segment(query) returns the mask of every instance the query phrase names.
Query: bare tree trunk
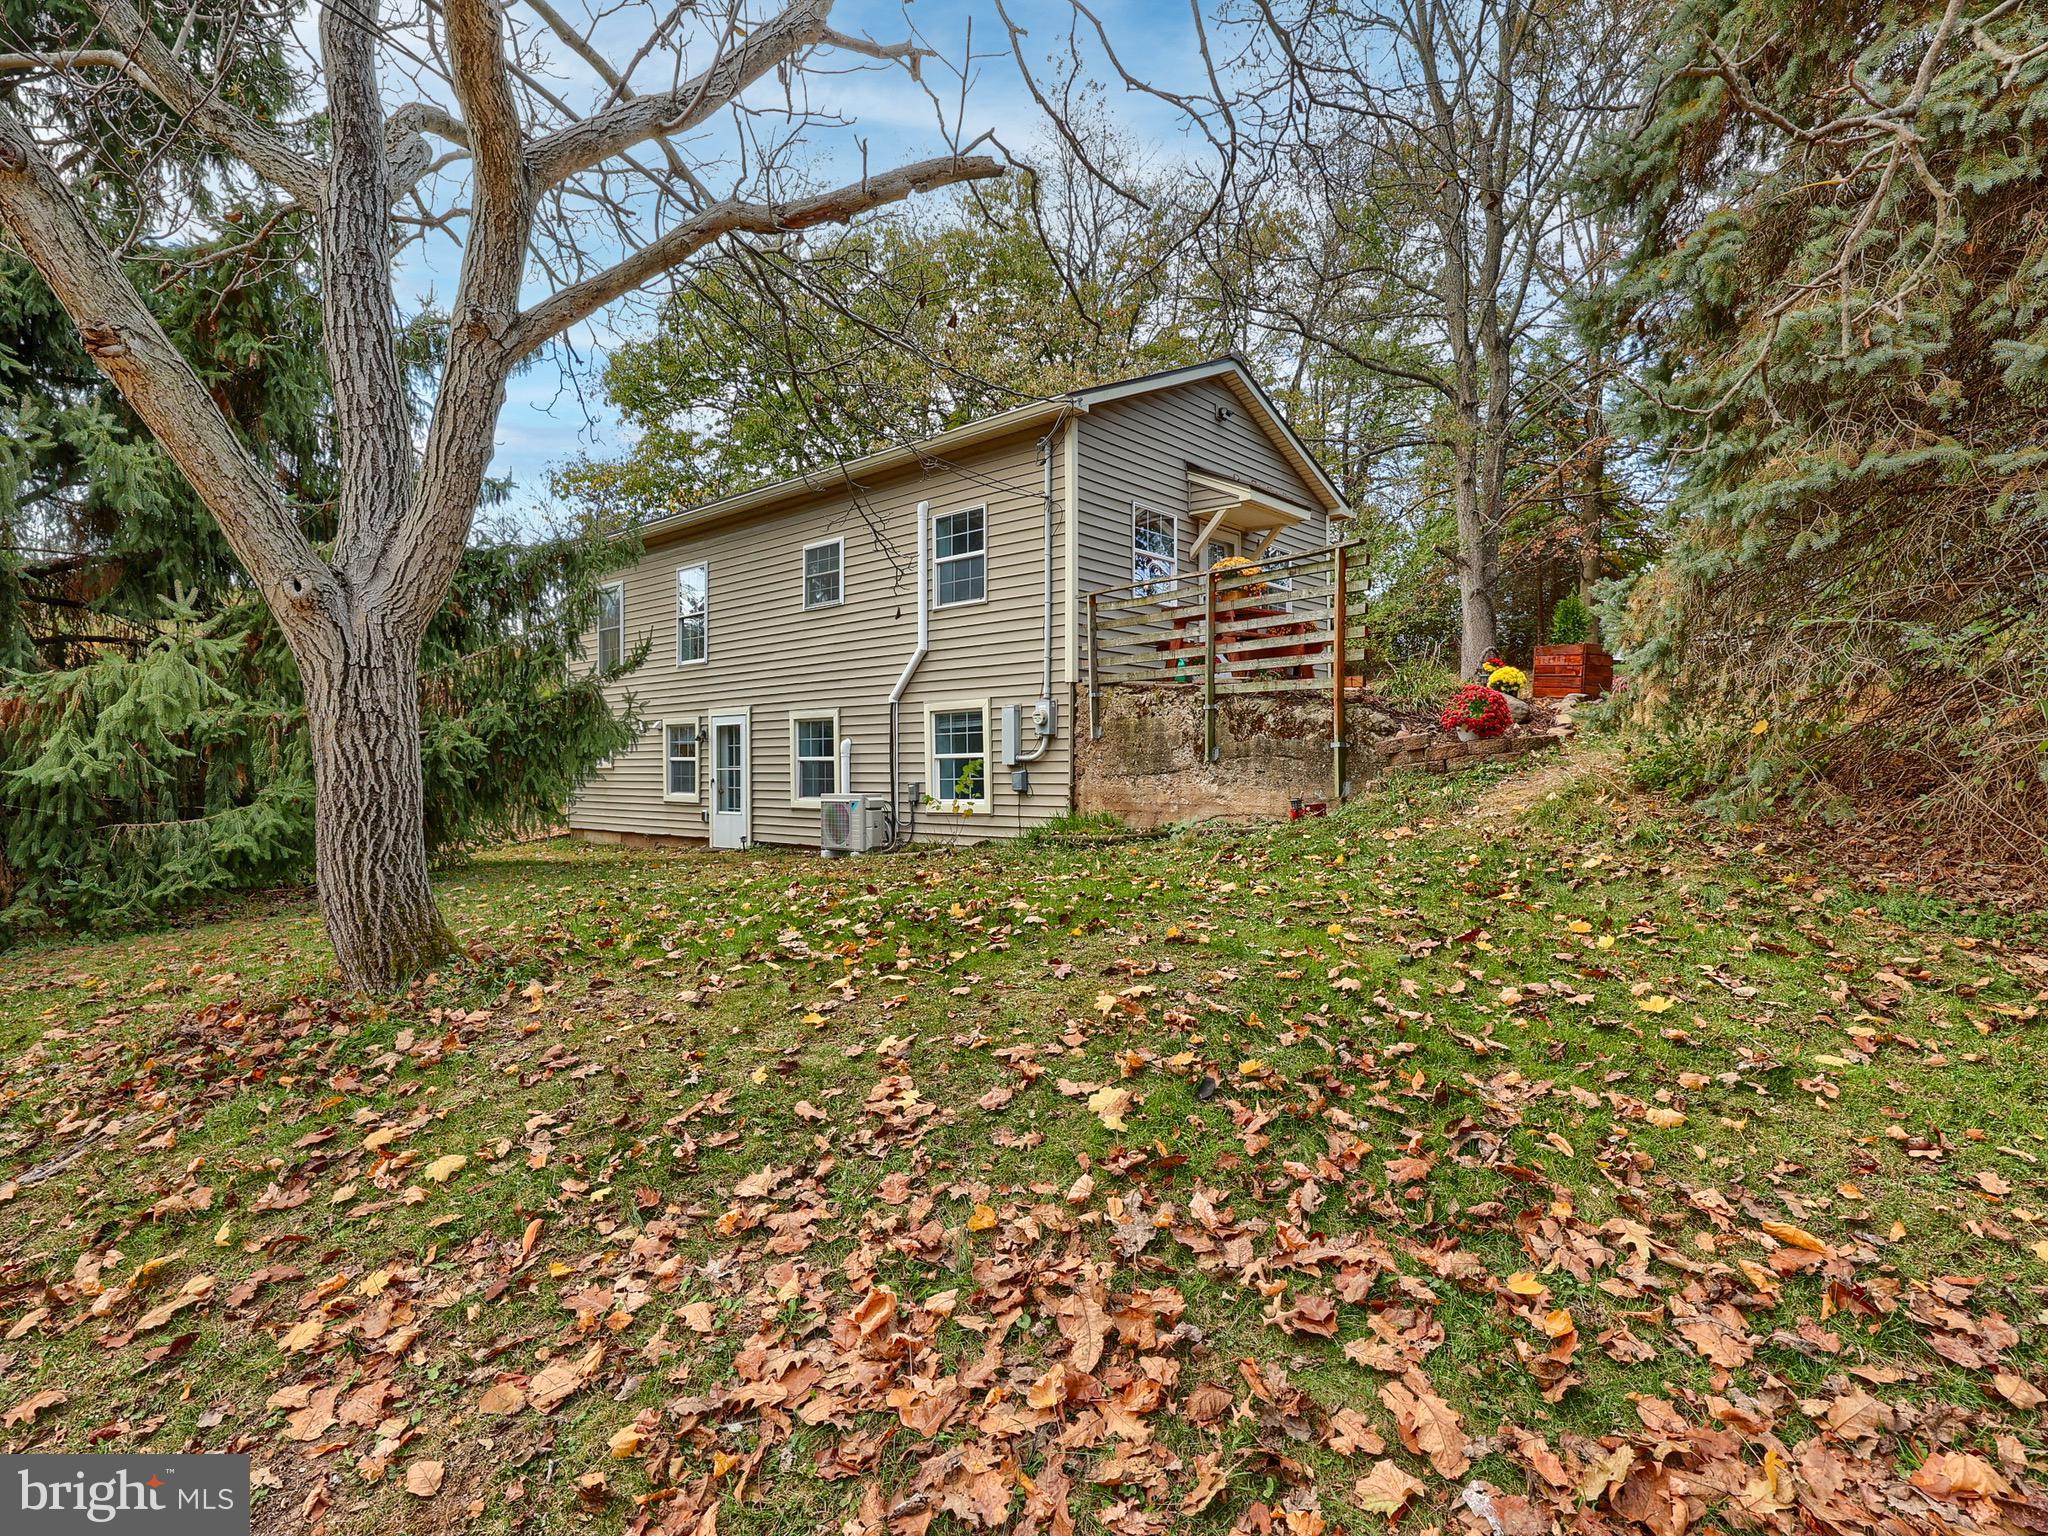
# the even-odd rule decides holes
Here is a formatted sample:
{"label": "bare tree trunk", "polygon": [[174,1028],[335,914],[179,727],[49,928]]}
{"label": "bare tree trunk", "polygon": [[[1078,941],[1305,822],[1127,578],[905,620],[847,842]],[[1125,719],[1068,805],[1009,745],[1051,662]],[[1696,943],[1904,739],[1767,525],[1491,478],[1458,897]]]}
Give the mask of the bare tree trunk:
{"label": "bare tree trunk", "polygon": [[1605,451],[1606,436],[1602,395],[1605,380],[1604,359],[1597,351],[1593,356],[1584,429],[1590,446],[1586,459],[1586,488],[1583,500],[1580,551],[1579,591],[1591,618],[1588,640],[1595,645],[1603,644],[1600,622],[1594,602],[1594,589],[1603,576],[1603,543],[1606,508]]}
{"label": "bare tree trunk", "polygon": [[316,879],[321,911],[343,978],[355,988],[382,993],[400,986],[450,950],[453,942],[430,889],[425,834],[416,644],[374,619],[328,644],[298,645],[316,793]]}
{"label": "bare tree trunk", "polygon": [[[320,905],[343,979],[356,988],[385,992],[416,975],[451,946],[428,881],[417,681],[419,644],[457,573],[489,460],[507,377],[520,360],[591,315],[735,232],[786,235],[963,181],[1004,175],[997,159],[961,152],[863,173],[857,182],[791,199],[761,178],[759,200],[707,195],[669,140],[732,108],[755,80],[800,74],[813,50],[832,49],[902,65],[913,80],[928,49],[843,35],[828,26],[832,0],[793,0],[737,42],[707,19],[713,57],[704,72],[684,79],[680,46],[669,88],[642,94],[599,67],[611,96],[585,116],[535,87],[567,122],[533,135],[534,99],[516,88],[502,8],[490,0],[439,0],[435,77],[454,100],[413,101],[386,118],[388,51],[377,8],[325,0],[317,7],[326,107],[323,160],[219,97],[125,0],[88,0],[95,22],[123,46],[92,51],[90,67],[116,68],[318,220],[321,309],[342,478],[332,550],[316,550],[301,519],[168,336],[68,184],[29,123],[44,124],[35,107],[0,95],[0,226],[45,279],[97,364],[155,436],[214,517],[287,637],[301,672],[316,790],[316,869]],[[435,407],[416,453],[390,276],[398,240],[391,209],[434,164],[424,133],[453,143],[471,166],[459,275]],[[521,306],[539,199],[551,194],[614,209],[629,249],[617,260]],[[613,162],[654,139],[666,146],[683,207],[652,240],[626,238],[628,201],[612,197]],[[540,16],[587,63],[598,57],[591,42],[543,5]],[[556,246],[574,273],[587,271],[580,248]],[[125,211],[115,222],[150,228],[148,218]],[[407,60],[404,89],[425,84]]]}

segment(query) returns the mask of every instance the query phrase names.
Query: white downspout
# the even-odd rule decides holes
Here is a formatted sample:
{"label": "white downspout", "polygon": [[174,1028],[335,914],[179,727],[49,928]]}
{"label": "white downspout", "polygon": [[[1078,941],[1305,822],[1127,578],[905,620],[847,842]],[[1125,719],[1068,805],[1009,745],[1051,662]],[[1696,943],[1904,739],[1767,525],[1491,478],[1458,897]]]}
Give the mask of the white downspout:
{"label": "white downspout", "polygon": [[1054,659],[1054,596],[1055,558],[1054,553],[1053,430],[1040,443],[1043,462],[1043,651],[1042,686],[1035,718],[1042,723],[1039,745],[1034,751],[1018,756],[1017,763],[1035,762],[1046,756],[1056,738],[1053,693]]}
{"label": "white downspout", "polygon": [[916,560],[917,642],[888,698],[890,739],[889,778],[889,811],[892,830],[892,846],[901,842],[900,787],[900,704],[914,676],[929,650],[929,607],[927,586],[930,564],[927,554],[929,501],[920,501],[917,506]]}

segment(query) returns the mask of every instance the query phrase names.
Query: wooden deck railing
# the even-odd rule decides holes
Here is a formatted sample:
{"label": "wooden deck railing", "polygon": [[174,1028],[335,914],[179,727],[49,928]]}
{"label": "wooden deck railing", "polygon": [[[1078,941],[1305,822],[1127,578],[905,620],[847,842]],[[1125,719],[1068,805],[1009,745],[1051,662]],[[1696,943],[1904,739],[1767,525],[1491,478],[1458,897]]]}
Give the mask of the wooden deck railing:
{"label": "wooden deck railing", "polygon": [[1367,605],[1367,570],[1352,543],[1285,558],[1257,558],[1252,566],[1155,579],[1088,594],[1087,661],[1091,736],[1099,737],[1101,690],[1106,686],[1131,683],[1202,688],[1204,696],[1204,752],[1214,760],[1217,698],[1234,692],[1325,691],[1333,704],[1333,743],[1343,740],[1343,686]]}

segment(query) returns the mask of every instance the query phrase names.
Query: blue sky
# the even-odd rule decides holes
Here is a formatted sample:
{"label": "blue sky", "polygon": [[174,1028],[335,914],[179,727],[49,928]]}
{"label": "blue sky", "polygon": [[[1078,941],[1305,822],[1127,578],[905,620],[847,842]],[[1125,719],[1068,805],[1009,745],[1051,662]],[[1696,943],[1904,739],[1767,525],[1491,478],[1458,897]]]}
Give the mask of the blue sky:
{"label": "blue sky", "polygon": [[[609,454],[626,446],[628,436],[602,397],[597,373],[608,345],[646,329],[648,304],[621,304],[575,332],[577,360],[546,353],[511,383],[499,424],[492,472],[515,484],[509,512],[523,522],[533,520],[543,505],[548,470],[582,453]],[[906,35],[905,16],[914,21],[927,43],[955,62],[964,57],[970,26],[974,52],[963,112],[967,137],[991,128],[1013,152],[1027,153],[1043,141],[1044,123],[1010,56],[1008,38],[991,0],[905,6],[897,0],[840,0],[831,23],[843,32],[894,41]],[[859,168],[863,143],[871,166],[881,167],[944,152],[930,100],[878,65],[816,82],[813,98],[851,123],[806,134],[805,155],[818,177],[844,180]],[[1194,30],[1184,0],[1118,0],[1096,7],[1129,66],[1183,82],[1195,79]],[[447,238],[432,237],[409,251],[398,276],[399,301],[407,307],[451,301],[460,254]],[[1169,110],[1151,99],[1106,86],[1108,108],[1124,130],[1165,157],[1174,154],[1181,139]],[[1064,0],[1014,0],[1010,12],[1030,33],[1025,54],[1036,68],[1065,39],[1072,12]],[[628,56],[638,40],[599,36],[609,57]],[[571,59],[556,72],[573,85],[592,79]],[[959,83],[935,76],[932,83],[957,107]],[[537,280],[529,286],[528,302],[546,290]]]}

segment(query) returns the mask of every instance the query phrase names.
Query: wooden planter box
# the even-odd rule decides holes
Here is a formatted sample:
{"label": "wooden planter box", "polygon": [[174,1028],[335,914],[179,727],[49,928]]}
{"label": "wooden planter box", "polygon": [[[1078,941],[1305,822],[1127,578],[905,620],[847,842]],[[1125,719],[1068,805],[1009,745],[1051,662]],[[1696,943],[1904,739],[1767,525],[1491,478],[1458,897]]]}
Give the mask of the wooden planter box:
{"label": "wooden planter box", "polygon": [[1560,698],[1577,693],[1593,699],[1611,690],[1613,679],[1613,658],[1600,647],[1589,644],[1549,644],[1535,646],[1531,692],[1534,698]]}

